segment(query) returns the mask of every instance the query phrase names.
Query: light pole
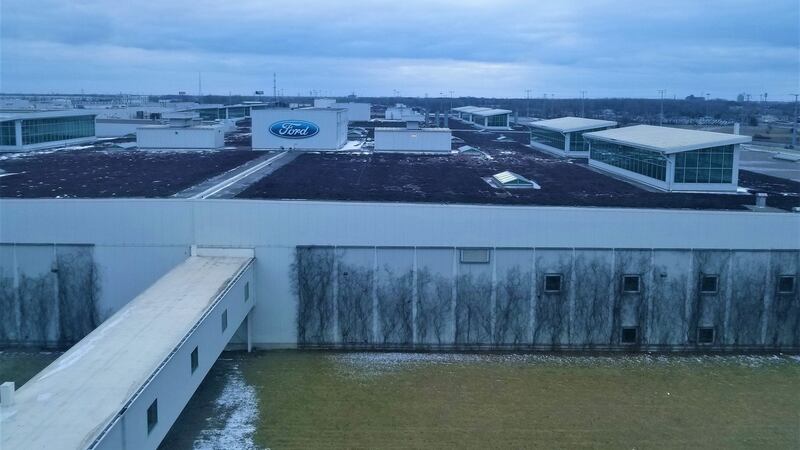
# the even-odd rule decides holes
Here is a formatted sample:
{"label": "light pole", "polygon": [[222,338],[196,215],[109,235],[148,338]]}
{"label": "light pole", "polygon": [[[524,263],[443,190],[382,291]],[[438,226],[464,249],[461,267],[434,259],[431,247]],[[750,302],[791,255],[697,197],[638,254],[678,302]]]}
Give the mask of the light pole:
{"label": "light pole", "polygon": [[659,89],[658,91],[660,95],[660,111],[659,122],[659,126],[663,126],[664,113],[663,106],[664,99],[664,95],[666,91],[665,89]]}
{"label": "light pole", "polygon": [[586,90],[582,90],[580,91],[581,95],[581,117],[585,117],[585,96],[587,92]]}
{"label": "light pole", "polygon": [[526,117],[530,117],[530,94],[531,90],[530,89],[526,89]]}
{"label": "light pole", "polygon": [[794,123],[792,135],[792,148],[796,148],[797,144],[798,120],[798,97],[800,94],[789,94],[795,96],[794,119]]}

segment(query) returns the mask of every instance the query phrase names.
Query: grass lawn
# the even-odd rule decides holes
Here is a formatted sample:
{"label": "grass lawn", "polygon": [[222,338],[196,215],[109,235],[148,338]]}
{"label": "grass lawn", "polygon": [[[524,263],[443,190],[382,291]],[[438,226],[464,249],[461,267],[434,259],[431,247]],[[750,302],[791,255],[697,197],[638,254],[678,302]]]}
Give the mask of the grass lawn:
{"label": "grass lawn", "polygon": [[271,448],[568,448],[584,447],[613,448],[800,448],[800,361],[788,358],[752,357],[650,357],[646,356],[566,357],[552,356],[293,352],[285,351],[236,356],[244,378],[257,392],[259,414],[254,437],[256,445]]}

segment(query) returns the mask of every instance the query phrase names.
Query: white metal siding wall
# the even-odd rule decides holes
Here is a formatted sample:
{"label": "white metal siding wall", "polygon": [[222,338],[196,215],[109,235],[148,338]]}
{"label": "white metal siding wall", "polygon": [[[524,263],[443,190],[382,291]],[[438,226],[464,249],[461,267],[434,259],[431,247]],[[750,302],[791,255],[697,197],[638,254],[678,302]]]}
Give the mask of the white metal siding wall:
{"label": "white metal siding wall", "polygon": [[433,132],[421,130],[387,130],[375,129],[375,151],[400,151],[423,152],[432,152],[449,153],[451,149],[451,138],[452,134],[449,132]]}
{"label": "white metal siding wall", "polygon": [[[123,294],[108,297],[125,273],[144,270],[139,266],[160,255],[168,259],[159,269],[150,268],[125,292],[131,292],[161,271],[166,271],[174,259],[192,244],[212,246],[256,248],[257,297],[268,300],[258,304],[254,312],[255,326],[253,336],[255,342],[291,346],[296,340],[296,303],[287,274],[297,245],[408,247],[494,247],[629,248],[780,249],[795,250],[800,248],[800,214],[740,212],[548,207],[365,203],[298,201],[142,199],[4,200],[0,201],[0,241],[8,243],[62,243],[95,244],[101,271],[101,304],[119,308]],[[771,230],[767,233],[757,233],[752,230]]]}
{"label": "white metal siding wall", "polygon": [[[267,109],[252,111],[252,148],[258,149],[294,148],[300,150],[335,150],[340,148],[346,143],[347,135],[347,118],[345,112],[335,109]],[[315,136],[302,139],[288,139],[272,135],[269,131],[270,125],[281,120],[303,120],[311,122],[319,127],[319,133]]]}
{"label": "white metal siding wall", "polygon": [[209,149],[220,148],[224,146],[224,134],[223,129],[219,127],[209,128],[174,128],[145,127],[137,129],[136,134],[138,148],[167,149]]}

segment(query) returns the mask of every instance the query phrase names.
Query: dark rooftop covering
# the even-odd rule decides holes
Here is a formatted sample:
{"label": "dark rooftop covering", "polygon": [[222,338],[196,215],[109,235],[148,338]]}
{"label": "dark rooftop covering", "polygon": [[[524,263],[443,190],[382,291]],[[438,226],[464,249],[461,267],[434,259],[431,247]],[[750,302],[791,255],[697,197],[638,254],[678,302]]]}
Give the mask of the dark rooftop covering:
{"label": "dark rooftop covering", "polygon": [[204,180],[232,169],[262,154],[260,152],[245,150],[174,152],[149,152],[134,150],[111,150],[85,149],[10,155],[0,155],[0,169],[7,171],[5,176],[0,176],[0,197],[35,198],[75,197],[84,198],[132,197],[167,197]]}
{"label": "dark rooftop covering", "polygon": [[[457,136],[489,153],[492,159],[463,156],[430,156],[383,154],[303,154],[294,161],[253,185],[237,196],[243,198],[297,199],[364,201],[459,203],[525,205],[742,210],[756,201],[753,195],[677,193],[654,192],[591,170],[583,160],[564,161],[521,145],[529,140],[528,133],[512,132],[489,133],[470,131],[454,131]],[[794,206],[800,206],[800,183],[740,170],[740,185],[753,191],[769,193],[768,206],[789,210]],[[511,170],[539,184],[541,190],[504,190],[492,188],[482,179],[504,170]],[[510,142],[495,141],[502,133]]]}

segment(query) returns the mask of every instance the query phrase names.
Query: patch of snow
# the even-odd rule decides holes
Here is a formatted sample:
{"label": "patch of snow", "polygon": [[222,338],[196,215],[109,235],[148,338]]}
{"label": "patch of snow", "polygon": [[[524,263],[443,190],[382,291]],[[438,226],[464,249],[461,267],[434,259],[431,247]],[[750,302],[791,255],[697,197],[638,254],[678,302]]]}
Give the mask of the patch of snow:
{"label": "patch of snow", "polygon": [[259,414],[258,407],[258,399],[254,387],[246,383],[238,365],[234,365],[227,377],[225,386],[215,402],[213,416],[206,419],[208,423],[224,418],[224,426],[204,429],[193,444],[193,450],[215,450],[219,449],[234,450],[253,450],[257,449],[253,439]]}

